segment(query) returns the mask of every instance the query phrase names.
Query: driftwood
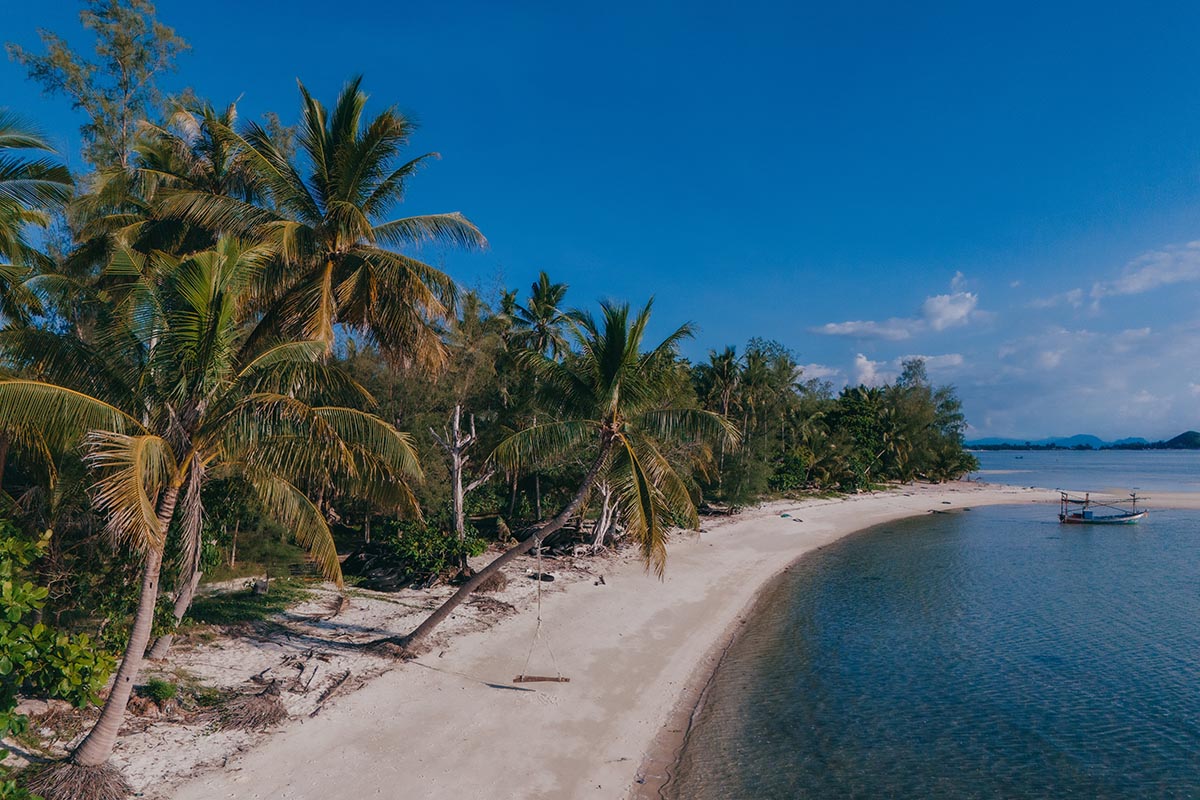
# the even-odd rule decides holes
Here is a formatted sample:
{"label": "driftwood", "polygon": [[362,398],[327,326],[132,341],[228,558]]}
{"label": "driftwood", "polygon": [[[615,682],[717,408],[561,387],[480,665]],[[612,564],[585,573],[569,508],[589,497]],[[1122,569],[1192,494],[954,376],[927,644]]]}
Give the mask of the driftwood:
{"label": "driftwood", "polygon": [[319,697],[315,708],[310,712],[309,717],[314,718],[323,708],[326,702],[332,697],[344,686],[351,676],[351,671],[347,670],[326,689],[325,689]]}

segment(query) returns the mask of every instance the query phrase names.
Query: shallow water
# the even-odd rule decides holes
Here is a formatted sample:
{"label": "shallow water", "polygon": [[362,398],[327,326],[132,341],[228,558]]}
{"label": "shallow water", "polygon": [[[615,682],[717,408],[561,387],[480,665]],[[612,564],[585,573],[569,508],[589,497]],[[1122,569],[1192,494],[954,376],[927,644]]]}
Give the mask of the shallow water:
{"label": "shallow water", "polygon": [[721,663],[666,795],[691,800],[746,798],[1200,798],[1200,529],[1194,512],[1156,512],[1142,525],[1119,528],[1060,527],[1050,506],[987,508],[884,525],[842,541],[808,556],[765,593],[754,616]]}
{"label": "shallow water", "polygon": [[1102,491],[1110,489],[1145,492],[1155,491],[1200,492],[1200,451],[979,451],[974,453],[980,462],[980,471],[972,474],[972,478],[990,482],[1075,491]]}

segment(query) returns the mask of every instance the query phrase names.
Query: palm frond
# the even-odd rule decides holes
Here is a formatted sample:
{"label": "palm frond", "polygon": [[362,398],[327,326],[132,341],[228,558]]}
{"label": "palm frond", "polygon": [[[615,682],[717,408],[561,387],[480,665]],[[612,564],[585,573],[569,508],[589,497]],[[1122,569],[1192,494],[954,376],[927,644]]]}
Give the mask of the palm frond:
{"label": "palm frond", "polygon": [[322,513],[298,488],[282,478],[262,472],[250,471],[247,475],[249,482],[268,514],[290,531],[298,544],[311,556],[326,579],[335,583],[339,589],[343,587],[343,577],[332,533]]}
{"label": "palm frond", "polygon": [[100,511],[107,514],[106,530],[114,540],[142,552],[164,547],[167,520],[159,520],[158,500],[175,476],[176,470],[174,455],[164,439],[150,434],[128,435],[103,431],[94,431],[88,435],[86,461],[100,476],[94,487],[94,502]]}
{"label": "palm frond", "polygon": [[377,241],[394,246],[413,246],[428,242],[448,244],[473,249],[482,249],[487,247],[487,240],[475,225],[459,212],[416,216],[394,220],[375,226],[372,232]]}
{"label": "palm frond", "polygon": [[660,512],[663,504],[661,492],[639,458],[638,453],[627,438],[620,436],[616,442],[616,451],[608,475],[619,501],[621,512],[629,534],[636,540],[648,569],[652,569],[660,578],[664,574],[666,559],[666,529]]}
{"label": "palm frond", "polygon": [[740,446],[741,436],[740,431],[734,423],[719,414],[700,409],[662,409],[644,412],[631,420],[633,428],[648,433],[661,441],[688,443],[704,441],[714,444],[723,444],[730,449]]}
{"label": "palm frond", "polygon": [[518,471],[534,464],[545,464],[571,452],[575,452],[595,440],[601,428],[601,423],[591,420],[563,420],[537,425],[514,433],[503,440],[496,448],[491,457],[504,469]]}
{"label": "palm frond", "polygon": [[105,431],[120,434],[144,434],[148,433],[138,420],[116,407],[86,394],[38,380],[0,380],[0,418],[9,426],[35,428],[42,432],[52,450],[60,451],[79,443],[89,431]]}

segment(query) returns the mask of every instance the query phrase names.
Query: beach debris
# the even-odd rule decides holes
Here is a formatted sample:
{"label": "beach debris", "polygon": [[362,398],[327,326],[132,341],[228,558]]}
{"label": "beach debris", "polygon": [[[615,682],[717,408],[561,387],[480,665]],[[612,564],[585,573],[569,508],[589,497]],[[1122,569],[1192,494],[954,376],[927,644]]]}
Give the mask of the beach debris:
{"label": "beach debris", "polygon": [[599,586],[606,585],[605,580],[603,575],[600,575],[593,585]]}
{"label": "beach debris", "polygon": [[490,597],[476,597],[469,600],[468,603],[482,612],[503,615],[507,615],[516,613],[516,608],[512,604]]}
{"label": "beach debris", "polygon": [[556,579],[553,574],[542,572],[535,572],[531,571],[527,575],[531,580],[546,582],[552,582]]}
{"label": "beach debris", "polygon": [[781,516],[781,518],[789,518],[791,515],[787,513],[783,513],[779,516]]}
{"label": "beach debris", "polygon": [[222,730],[261,730],[281,722],[287,718],[288,714],[282,702],[278,685],[272,684],[259,693],[238,695],[230,700],[217,711],[217,727]]}
{"label": "beach debris", "polygon": [[488,593],[504,591],[507,588],[508,580],[504,573],[498,570],[487,577],[473,590],[477,593]]}
{"label": "beach debris", "polygon": [[326,702],[342,689],[352,674],[350,670],[346,670],[340,677],[336,678],[332,684],[324,690],[318,698],[316,706],[309,714],[309,718],[314,718],[323,708]]}

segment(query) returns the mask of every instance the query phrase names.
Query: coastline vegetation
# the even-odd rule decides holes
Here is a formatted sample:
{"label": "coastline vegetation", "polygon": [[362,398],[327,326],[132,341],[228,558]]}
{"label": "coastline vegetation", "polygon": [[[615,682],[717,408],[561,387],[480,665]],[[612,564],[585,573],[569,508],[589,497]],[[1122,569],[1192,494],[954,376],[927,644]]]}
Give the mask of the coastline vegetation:
{"label": "coastline vegetation", "polygon": [[[0,109],[0,514],[7,518],[0,536],[8,636],[0,636],[0,729],[19,734],[18,693],[93,703],[115,669],[98,721],[64,761],[37,769],[23,787],[0,779],[0,798],[125,798],[130,789],[109,761],[145,659],[168,658],[175,630],[189,617],[220,624],[268,612],[304,593],[291,580],[263,603],[253,591],[195,601],[202,580],[250,574],[275,577],[305,563],[340,588],[345,555],[383,549],[402,566],[407,584],[457,580],[459,591],[396,644],[413,651],[463,599],[507,564],[565,532],[593,552],[628,543],[659,576],[666,568],[669,531],[699,526],[699,512],[730,512],[770,495],[859,491],[900,481],[956,479],[976,466],[963,447],[964,416],[953,387],[934,386],[918,358],[891,385],[840,388],[806,377],[788,346],[755,338],[691,362],[680,349],[695,331],[687,322],[652,346],[645,339],[653,302],[577,304],[568,287],[543,271],[529,289],[465,290],[428,258],[430,248],[482,249],[488,242],[460,211],[396,216],[413,178],[438,155],[408,152],[415,124],[396,109],[372,110],[357,76],[328,107],[299,85],[299,114],[242,120],[235,103],[217,104],[188,91],[169,97],[157,84],[187,45],[144,0],[87,0],[81,20],[96,42],[94,59],[46,32],[40,54],[10,44],[9,52],[50,95],[63,96],[87,119],[81,131],[86,169],[73,175],[25,115]],[[490,546],[499,553],[476,571],[468,563]]]}

